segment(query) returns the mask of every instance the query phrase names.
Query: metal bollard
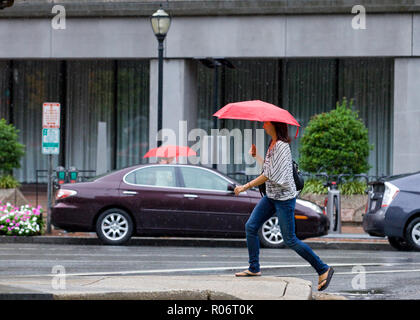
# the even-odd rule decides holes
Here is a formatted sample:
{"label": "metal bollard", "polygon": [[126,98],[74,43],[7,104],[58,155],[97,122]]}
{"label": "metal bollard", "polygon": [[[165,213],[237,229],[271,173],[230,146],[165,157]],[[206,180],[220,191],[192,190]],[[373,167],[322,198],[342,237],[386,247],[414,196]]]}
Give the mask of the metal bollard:
{"label": "metal bollard", "polygon": [[[329,219],[330,223],[329,233],[341,233],[341,200],[340,191],[338,188],[337,182],[333,181],[330,182],[330,176],[324,172],[314,174],[318,177],[322,177],[326,179],[324,186],[328,188],[328,194],[326,200],[326,214]],[[338,175],[338,182],[341,182],[341,180],[344,175]]]}
{"label": "metal bollard", "polygon": [[330,227],[329,232],[334,233],[341,233],[341,202],[340,191],[337,186],[336,182],[332,182],[328,187],[328,199],[327,206],[326,211],[327,209],[327,215],[330,221]]}

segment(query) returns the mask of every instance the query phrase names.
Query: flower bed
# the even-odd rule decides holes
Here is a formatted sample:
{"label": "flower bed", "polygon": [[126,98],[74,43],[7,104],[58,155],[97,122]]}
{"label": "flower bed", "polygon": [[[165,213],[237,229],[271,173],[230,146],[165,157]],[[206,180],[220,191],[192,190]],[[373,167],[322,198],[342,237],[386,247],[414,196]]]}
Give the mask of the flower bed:
{"label": "flower bed", "polygon": [[21,236],[26,236],[39,235],[42,233],[44,224],[42,217],[43,210],[41,206],[34,207],[27,205],[19,207],[12,206],[10,203],[4,204],[3,205],[0,200],[0,235]]}

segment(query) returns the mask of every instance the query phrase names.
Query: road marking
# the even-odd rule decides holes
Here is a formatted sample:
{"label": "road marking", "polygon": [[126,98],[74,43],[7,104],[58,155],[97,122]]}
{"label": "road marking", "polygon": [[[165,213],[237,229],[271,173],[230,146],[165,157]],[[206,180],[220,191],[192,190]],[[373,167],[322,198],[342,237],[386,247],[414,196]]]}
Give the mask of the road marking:
{"label": "road marking", "polygon": [[[233,258],[244,259],[248,260],[248,254],[244,252],[242,255],[224,255],[216,254],[218,255],[210,254],[175,254],[177,253],[169,254],[146,253],[140,254],[126,254],[104,253],[89,253],[91,254],[83,253],[44,253],[40,252],[28,253],[29,252],[22,253],[18,252],[10,253],[0,253],[0,258],[4,259],[10,257],[21,257],[32,256],[36,255],[38,258],[47,257],[65,257],[69,256],[88,257],[101,257],[113,259],[113,260],[118,257],[124,258],[123,257],[129,258],[138,257],[156,257],[161,258],[174,257],[185,258],[207,258],[211,259],[220,258],[227,258],[231,259]],[[276,259],[283,259],[287,258],[294,259],[300,259],[299,255],[267,255],[261,254],[261,260]],[[329,259],[353,259],[356,257],[346,255],[348,256],[322,256],[322,260]],[[388,257],[390,259],[406,259],[404,258],[392,257]],[[376,257],[384,260],[386,257]]]}
{"label": "road marking", "polygon": [[[248,266],[232,266],[230,267],[220,267],[198,268],[176,269],[162,269],[144,270],[122,271],[101,272],[79,273],[70,273],[65,275],[66,277],[79,276],[93,276],[116,275],[152,274],[159,273],[191,272],[208,271],[228,271],[248,269]],[[330,266],[337,267],[367,266],[392,266],[395,264],[385,263],[361,263],[351,264],[346,263],[342,264],[330,264]],[[312,266],[309,264],[295,264],[293,265],[270,265],[261,267],[262,270],[274,269],[295,268],[306,268]],[[15,275],[21,277],[53,277],[57,274],[36,274],[34,275]],[[0,275],[0,277],[9,277],[12,275]]]}

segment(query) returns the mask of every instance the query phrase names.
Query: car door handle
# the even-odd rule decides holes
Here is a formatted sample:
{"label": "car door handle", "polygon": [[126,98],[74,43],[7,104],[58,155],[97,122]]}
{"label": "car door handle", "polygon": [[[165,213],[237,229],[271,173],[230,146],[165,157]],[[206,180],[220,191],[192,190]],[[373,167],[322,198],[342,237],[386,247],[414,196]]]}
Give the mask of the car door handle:
{"label": "car door handle", "polygon": [[131,195],[135,195],[138,193],[134,191],[123,191],[123,194]]}
{"label": "car door handle", "polygon": [[193,194],[184,194],[184,198],[194,199],[199,197],[198,196]]}

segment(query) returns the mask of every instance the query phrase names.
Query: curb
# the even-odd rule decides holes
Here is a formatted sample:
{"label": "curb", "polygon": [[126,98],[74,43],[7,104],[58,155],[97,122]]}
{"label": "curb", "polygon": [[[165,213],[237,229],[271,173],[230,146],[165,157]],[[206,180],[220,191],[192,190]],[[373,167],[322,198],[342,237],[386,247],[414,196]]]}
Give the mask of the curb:
{"label": "curb", "polygon": [[[201,238],[168,238],[146,237],[134,237],[126,244],[129,246],[174,246],[197,247],[223,247],[246,248],[246,239],[223,239]],[[0,243],[21,243],[44,244],[56,244],[79,245],[103,245],[101,241],[96,237],[49,236],[22,236],[18,237],[4,236],[0,236]],[[376,251],[380,250],[389,251],[396,251],[386,242],[369,242],[369,240],[349,241],[343,239],[339,241],[335,240],[331,241],[316,241],[304,240],[312,249],[332,249],[355,250],[371,250]]]}
{"label": "curb", "polygon": [[52,300],[240,300],[239,298],[225,293],[208,290],[169,290],[167,291],[139,292],[109,292],[87,293],[52,294]]}
{"label": "curb", "polygon": [[49,293],[0,293],[0,300],[54,300],[54,295]]}
{"label": "curb", "polygon": [[39,279],[35,278],[15,281],[15,286],[2,285],[0,292],[0,300],[137,300],[312,300],[312,283],[307,280],[291,277],[280,277],[270,276],[254,278],[240,279],[232,276],[220,275],[212,275],[199,277],[181,276],[176,277],[168,276],[151,276],[118,277],[99,279],[77,279],[71,283],[70,287],[64,291],[51,289],[49,279]]}

